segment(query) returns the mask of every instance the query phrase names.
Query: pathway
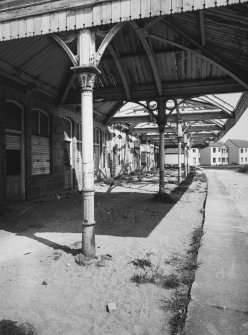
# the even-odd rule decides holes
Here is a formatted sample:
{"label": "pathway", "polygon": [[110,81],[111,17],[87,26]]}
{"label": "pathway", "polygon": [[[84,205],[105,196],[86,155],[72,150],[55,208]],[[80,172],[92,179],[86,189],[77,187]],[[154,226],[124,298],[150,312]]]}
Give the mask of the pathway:
{"label": "pathway", "polygon": [[205,232],[199,252],[198,259],[200,266],[196,274],[196,278],[192,288],[191,294],[192,300],[189,305],[188,318],[186,323],[185,334],[190,335],[243,335],[248,334],[248,175],[239,173],[234,171],[218,170],[204,170],[208,178],[208,195],[206,205],[204,232]]}

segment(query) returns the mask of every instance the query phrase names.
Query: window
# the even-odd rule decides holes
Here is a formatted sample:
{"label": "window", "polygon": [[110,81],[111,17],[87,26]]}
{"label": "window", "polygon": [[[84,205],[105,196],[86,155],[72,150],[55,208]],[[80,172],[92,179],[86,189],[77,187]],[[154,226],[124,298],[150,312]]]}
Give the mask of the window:
{"label": "window", "polygon": [[222,163],[225,163],[225,158],[222,158]]}
{"label": "window", "polygon": [[222,152],[223,153],[225,153],[225,149],[223,147]]}
{"label": "window", "polygon": [[216,148],[213,148],[213,153],[216,153]]}
{"label": "window", "polygon": [[196,149],[193,149],[194,154],[196,151]]}
{"label": "window", "polygon": [[245,161],[247,162],[247,157],[245,157]]}
{"label": "window", "polygon": [[22,127],[22,115],[20,107],[14,103],[10,102],[6,102],[6,128],[9,129],[19,131],[21,131]]}
{"label": "window", "polygon": [[241,157],[241,163],[243,163],[243,157]]}
{"label": "window", "polygon": [[109,141],[110,143],[109,138],[109,133],[105,131],[103,134],[103,150],[102,154],[103,160],[103,168],[109,167],[108,160],[109,162]]}
{"label": "window", "polygon": [[243,153],[243,149],[241,149],[241,153]]}
{"label": "window", "polygon": [[94,167],[95,169],[99,169],[100,155],[100,130],[98,128],[94,128],[93,138],[94,140]]}
{"label": "window", "polygon": [[49,136],[49,119],[48,114],[42,111],[38,110],[33,110],[32,113],[32,134],[35,135],[47,137]]}
{"label": "window", "polygon": [[219,162],[221,162],[221,158],[219,156],[218,161]]}
{"label": "window", "polygon": [[5,102],[6,112],[6,175],[8,176],[21,175],[21,142],[22,120],[22,109],[16,104],[12,102]]}
{"label": "window", "polygon": [[246,147],[245,152],[247,152],[247,148]]}
{"label": "window", "polygon": [[218,152],[221,152],[221,148],[218,148]]}
{"label": "window", "polygon": [[50,149],[49,126],[49,118],[48,114],[40,110],[32,110],[32,139],[31,143],[32,153],[32,175],[39,175],[50,174]]}
{"label": "window", "polygon": [[216,163],[216,158],[213,158],[213,163]]}

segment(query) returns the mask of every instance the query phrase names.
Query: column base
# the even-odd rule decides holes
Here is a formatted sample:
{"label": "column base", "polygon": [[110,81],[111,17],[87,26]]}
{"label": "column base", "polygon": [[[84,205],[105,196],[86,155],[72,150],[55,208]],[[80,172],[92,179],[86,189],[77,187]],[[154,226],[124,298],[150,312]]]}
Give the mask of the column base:
{"label": "column base", "polygon": [[82,228],[82,254],[87,257],[92,258],[94,258],[96,255],[95,242],[95,224],[91,225],[83,225]]}
{"label": "column base", "polygon": [[164,189],[164,171],[161,171],[160,169],[159,174],[159,193],[163,193],[165,192]]}

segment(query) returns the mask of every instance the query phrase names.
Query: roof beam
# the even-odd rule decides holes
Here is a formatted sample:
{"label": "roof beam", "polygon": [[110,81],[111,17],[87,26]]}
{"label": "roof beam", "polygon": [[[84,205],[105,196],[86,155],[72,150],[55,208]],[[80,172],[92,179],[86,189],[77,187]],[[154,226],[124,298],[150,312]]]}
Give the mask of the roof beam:
{"label": "roof beam", "polygon": [[[199,51],[195,50],[194,51],[191,47],[187,47],[177,42],[175,46],[181,45],[182,49],[195,53],[208,60],[214,64],[231,77],[238,82],[247,90],[248,88],[248,82],[246,77],[242,73],[238,71],[227,62],[222,55],[218,55],[215,51],[210,50],[210,49],[203,46],[191,37],[190,38],[191,34],[184,29],[186,28],[182,28],[176,23],[172,22],[172,20],[167,18],[163,20],[164,23],[184,38],[200,49]],[[175,42],[166,39],[168,41],[165,43]]]}
{"label": "roof beam", "polygon": [[95,65],[97,68],[103,55],[105,50],[108,46],[112,40],[116,35],[124,26],[127,23],[123,22],[119,22],[121,23],[118,23],[110,29],[110,30],[106,35],[101,43],[101,44],[98,49],[94,60]]}
{"label": "roof beam", "polygon": [[[231,65],[224,61],[222,56],[216,56],[213,52],[208,49],[204,48],[203,49],[201,45],[194,41],[189,37],[186,39],[189,39],[192,43],[197,44],[200,50],[198,52],[196,49],[192,49],[192,48],[171,40],[162,36],[157,35],[148,33],[147,36],[158,41],[170,44],[179,47],[184,50],[188,52],[194,53],[207,60],[219,68],[240,84],[243,88],[244,89],[248,90],[248,85],[247,78],[242,74],[234,68]],[[183,37],[186,34],[182,33]],[[177,30],[178,32],[178,28],[174,28]]]}
{"label": "roof beam", "polygon": [[[224,119],[231,118],[225,112],[221,111],[210,111],[208,112],[200,112],[182,113],[181,117],[183,121],[202,121],[212,119]],[[129,117],[131,116],[114,117],[111,121],[111,123],[115,124],[122,123],[139,123],[150,122],[150,117],[149,115],[145,115],[143,116],[139,116]],[[167,122],[177,122],[177,115],[173,114],[169,114],[167,118]]]}
{"label": "roof beam", "polygon": [[74,71],[71,75],[70,73],[70,77],[64,88],[64,90],[62,92],[61,96],[59,100],[59,104],[63,104],[65,101],[74,82],[76,78],[76,75]]}
{"label": "roof beam", "polygon": [[205,47],[206,43],[206,34],[205,23],[205,19],[204,10],[199,10],[200,27],[201,35],[201,43],[203,48]]}
{"label": "roof beam", "polygon": [[103,122],[105,124],[110,123],[110,122],[114,115],[118,112],[120,108],[124,106],[126,104],[125,100],[124,102],[122,101],[118,101],[120,102],[117,102],[115,106],[109,111],[106,117]]}
{"label": "roof beam", "polygon": [[[176,82],[166,82],[162,83],[163,90],[164,94],[168,99],[177,98],[185,98],[195,96],[210,94],[217,94],[235,92],[239,92],[243,91],[243,87],[241,85],[229,78],[217,78],[219,79],[195,80]],[[93,93],[94,95],[94,99],[102,99],[108,101],[114,101],[127,100],[125,92],[122,87],[112,87],[106,88],[96,87]],[[152,84],[145,84],[143,85],[134,85],[130,86],[130,90],[132,93],[132,101],[146,100],[148,98],[154,99],[158,98],[158,93],[156,85]],[[76,95],[72,92],[68,97],[65,102],[67,104],[80,104],[80,98],[79,91]]]}
{"label": "roof beam", "polygon": [[78,62],[77,58],[73,53],[69,47],[67,45],[60,37],[55,34],[52,34],[50,38],[57,42],[58,45],[65,51],[72,63],[74,67],[78,66]]}
{"label": "roof beam", "polygon": [[123,85],[125,91],[126,97],[127,100],[131,100],[131,94],[128,83],[125,73],[119,59],[119,55],[117,55],[117,54],[112,46],[109,43],[108,48],[108,49],[110,53],[111,54],[114,61],[119,72]]}
{"label": "roof beam", "polygon": [[130,21],[129,23],[132,27],[136,33],[140,40],[147,54],[153,73],[154,79],[155,80],[158,93],[159,97],[163,95],[163,90],[161,80],[153,52],[145,36],[146,36],[147,30],[143,29],[140,29],[138,25],[133,21]]}
{"label": "roof beam", "polygon": [[[201,126],[191,126],[187,129],[186,133],[193,132],[199,132],[221,130],[221,127],[220,127],[216,125],[206,125]],[[159,132],[158,128],[152,127],[148,127],[144,128],[144,127],[142,128],[134,128],[130,131],[133,133],[141,133],[145,134],[150,133],[159,133]],[[165,133],[174,133],[172,129],[168,128],[165,128]],[[172,128],[175,130],[176,132],[176,128]]]}

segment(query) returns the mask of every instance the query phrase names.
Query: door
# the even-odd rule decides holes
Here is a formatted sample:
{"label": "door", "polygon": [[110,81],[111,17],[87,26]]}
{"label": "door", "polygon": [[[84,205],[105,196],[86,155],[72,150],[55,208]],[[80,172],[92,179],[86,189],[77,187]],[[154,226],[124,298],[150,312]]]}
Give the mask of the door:
{"label": "door", "polygon": [[65,190],[71,189],[73,187],[72,178],[72,171],[73,173],[72,166],[72,122],[68,119],[64,119],[64,186]]}
{"label": "door", "polygon": [[14,202],[16,201],[25,200],[24,187],[24,157],[23,134],[22,136],[23,129],[23,125],[22,108],[16,104],[12,102],[5,102],[6,120],[6,199],[8,203]]}

